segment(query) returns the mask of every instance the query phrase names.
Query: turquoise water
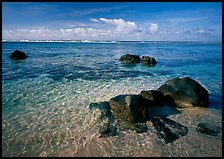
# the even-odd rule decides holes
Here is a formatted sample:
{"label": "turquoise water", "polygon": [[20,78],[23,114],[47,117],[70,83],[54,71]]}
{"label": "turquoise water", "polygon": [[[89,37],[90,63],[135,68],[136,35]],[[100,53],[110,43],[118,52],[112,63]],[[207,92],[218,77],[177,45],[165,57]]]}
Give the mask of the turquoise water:
{"label": "turquoise water", "polygon": [[[69,146],[73,145],[73,150],[78,151],[80,147],[81,137],[76,133],[90,131],[94,124],[94,115],[90,113],[87,107],[90,103],[105,101],[119,94],[132,93],[137,94],[144,90],[156,89],[170,79],[174,77],[191,77],[203,85],[209,92],[209,109],[217,111],[221,113],[222,107],[222,44],[200,43],[97,43],[48,42],[2,42],[2,150],[3,156],[47,156],[54,152],[64,152]],[[158,62],[156,66],[151,67],[138,64],[128,64],[120,63],[118,59],[123,55],[128,53],[143,56],[154,56]],[[29,56],[27,59],[18,61],[11,60],[8,55],[16,49],[26,52]]]}

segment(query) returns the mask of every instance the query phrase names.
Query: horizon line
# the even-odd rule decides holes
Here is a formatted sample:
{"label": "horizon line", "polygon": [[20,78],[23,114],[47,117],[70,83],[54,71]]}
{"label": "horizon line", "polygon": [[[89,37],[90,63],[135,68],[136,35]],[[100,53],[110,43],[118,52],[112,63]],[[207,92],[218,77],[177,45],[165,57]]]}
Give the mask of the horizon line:
{"label": "horizon line", "polygon": [[63,39],[59,40],[27,40],[23,39],[19,40],[10,40],[2,39],[2,42],[81,42],[85,43],[98,42],[115,42],[113,43],[118,42],[144,42],[142,43],[147,42],[190,42],[207,43],[211,43],[209,42],[216,43],[222,43],[222,41],[206,41],[190,40],[61,40]]}

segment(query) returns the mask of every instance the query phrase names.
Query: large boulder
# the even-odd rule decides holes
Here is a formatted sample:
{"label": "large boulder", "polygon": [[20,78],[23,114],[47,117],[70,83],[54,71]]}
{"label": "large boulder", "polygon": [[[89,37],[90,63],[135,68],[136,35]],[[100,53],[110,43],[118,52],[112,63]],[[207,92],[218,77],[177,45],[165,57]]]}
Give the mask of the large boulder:
{"label": "large boulder", "polygon": [[140,95],[146,99],[151,100],[152,102],[152,106],[164,106],[165,98],[163,92],[156,90],[150,90],[148,91],[140,91],[142,92],[138,95]]}
{"label": "large boulder", "polygon": [[144,99],[141,95],[118,95],[118,96],[111,98],[109,102],[110,105],[114,115],[116,119],[121,120],[127,121],[135,123],[141,122],[145,122],[146,121],[147,109],[146,105],[147,101],[148,100]]}
{"label": "large boulder", "polygon": [[10,58],[18,60],[27,58],[29,56],[27,54],[21,51],[17,50],[16,50],[12,53],[11,53],[10,57],[9,55]]}
{"label": "large boulder", "polygon": [[158,89],[158,90],[163,92],[165,96],[166,100],[169,104],[175,105],[177,107],[182,108],[196,106],[200,106],[207,107],[208,105],[209,98],[208,91],[196,81],[188,77],[184,77],[186,78],[174,78],[170,80],[169,80],[163,85],[159,88]]}
{"label": "large boulder", "polygon": [[154,57],[144,56],[142,56],[142,64],[149,65],[155,65],[157,62]]}
{"label": "large boulder", "polygon": [[119,59],[121,62],[134,63],[140,63],[141,58],[137,55],[126,54],[126,55],[121,56],[121,58]]}

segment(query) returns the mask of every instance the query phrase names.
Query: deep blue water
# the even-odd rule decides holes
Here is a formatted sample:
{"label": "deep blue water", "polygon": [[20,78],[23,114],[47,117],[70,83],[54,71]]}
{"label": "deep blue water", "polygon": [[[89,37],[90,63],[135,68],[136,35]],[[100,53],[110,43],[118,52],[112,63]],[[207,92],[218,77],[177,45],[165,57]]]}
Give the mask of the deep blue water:
{"label": "deep blue water", "polygon": [[[138,93],[142,90],[156,89],[170,79],[176,77],[191,77],[203,85],[209,92],[209,107],[214,108],[221,112],[222,108],[222,44],[196,43],[94,43],[44,42],[2,42],[2,49],[2,140],[3,156],[36,156],[58,150],[63,150],[61,146],[70,145],[74,136],[71,132],[86,128],[83,124],[76,129],[78,123],[92,123],[87,121],[84,117],[87,113],[84,107],[88,106],[92,102],[98,102],[107,100],[118,94],[131,93]],[[119,58],[123,55],[128,53],[143,56],[151,56],[155,57],[157,61],[157,65],[153,66],[145,66],[141,64],[127,64],[119,62]],[[9,59],[9,55],[16,49],[26,52],[29,56],[27,59],[17,61]],[[50,135],[54,132],[61,132],[58,130],[66,130],[66,135],[60,134],[61,144],[54,142],[55,137]],[[48,132],[53,140],[49,140]]]}

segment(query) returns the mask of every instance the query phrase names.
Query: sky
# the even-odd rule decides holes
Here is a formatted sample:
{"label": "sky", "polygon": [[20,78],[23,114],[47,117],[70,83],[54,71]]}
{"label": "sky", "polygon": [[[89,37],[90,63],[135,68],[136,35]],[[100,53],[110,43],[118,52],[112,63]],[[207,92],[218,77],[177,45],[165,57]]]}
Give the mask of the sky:
{"label": "sky", "polygon": [[151,41],[211,41],[222,42],[222,2],[2,2],[2,39],[7,40],[104,40]]}

